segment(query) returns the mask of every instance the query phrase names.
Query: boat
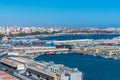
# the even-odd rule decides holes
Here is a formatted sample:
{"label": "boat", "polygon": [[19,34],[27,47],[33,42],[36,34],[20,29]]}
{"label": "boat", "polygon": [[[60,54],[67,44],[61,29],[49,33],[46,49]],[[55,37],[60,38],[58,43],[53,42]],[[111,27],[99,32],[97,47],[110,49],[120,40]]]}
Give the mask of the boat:
{"label": "boat", "polygon": [[61,54],[61,52],[56,52],[56,54]]}
{"label": "boat", "polygon": [[109,57],[108,56],[104,56],[104,58],[108,59]]}
{"label": "boat", "polygon": [[46,53],[46,55],[50,55],[55,54],[53,52],[50,52]]}
{"label": "boat", "polygon": [[63,52],[63,54],[67,54],[69,52],[65,51],[67,52]]}
{"label": "boat", "polygon": [[98,55],[94,54],[92,55],[96,57]]}
{"label": "boat", "polygon": [[77,54],[83,54],[83,52],[77,52]]}

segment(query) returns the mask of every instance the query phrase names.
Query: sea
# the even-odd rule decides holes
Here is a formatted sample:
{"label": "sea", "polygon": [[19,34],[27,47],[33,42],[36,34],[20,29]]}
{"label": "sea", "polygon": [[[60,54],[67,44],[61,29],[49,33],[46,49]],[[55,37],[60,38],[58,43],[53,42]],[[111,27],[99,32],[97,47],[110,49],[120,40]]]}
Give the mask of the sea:
{"label": "sea", "polygon": [[72,40],[85,39],[92,39],[96,40],[101,39],[112,39],[116,37],[120,36],[120,34],[85,34],[81,35],[68,35],[54,36],[49,36],[41,38],[42,37],[36,37],[43,40],[63,40],[61,41],[66,40]]}
{"label": "sea", "polygon": [[120,80],[120,61],[111,59],[107,59],[99,57],[90,56],[86,55],[81,55],[74,53],[70,54],[61,54],[47,55],[49,56],[43,55],[39,56],[34,59],[37,61],[45,61],[49,62],[52,61],[57,64],[64,64],[64,65],[69,67],[72,68],[77,68],[84,73],[83,78],[83,80]]}
{"label": "sea", "polygon": [[[93,56],[85,55],[81,55],[74,53],[70,54],[57,54],[46,56],[48,55],[42,55],[35,58],[36,61],[45,61],[49,62],[52,61],[57,64],[64,64],[66,66],[73,68],[77,68],[84,73],[84,75],[83,80],[120,80],[120,62],[119,60],[107,59],[96,56],[97,57]],[[120,36],[120,34],[96,34],[92,35],[71,35],[55,36],[50,37],[52,36],[50,36],[42,38],[42,40],[68,40],[85,39],[95,39],[93,40],[102,39],[110,39]]]}

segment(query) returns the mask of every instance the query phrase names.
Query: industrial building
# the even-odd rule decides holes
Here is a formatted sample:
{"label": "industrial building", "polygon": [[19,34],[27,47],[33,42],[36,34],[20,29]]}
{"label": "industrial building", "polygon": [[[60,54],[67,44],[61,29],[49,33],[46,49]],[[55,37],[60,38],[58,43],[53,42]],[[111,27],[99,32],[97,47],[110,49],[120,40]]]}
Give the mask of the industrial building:
{"label": "industrial building", "polygon": [[8,66],[17,70],[24,70],[25,69],[25,65],[22,63],[18,61],[8,58],[1,58],[0,62],[3,64],[7,65]]}
{"label": "industrial building", "polygon": [[27,67],[27,71],[25,71],[29,73],[27,74],[31,74],[34,75],[39,78],[41,77],[47,80],[57,80],[57,78],[56,74],[48,72],[46,72],[42,70],[36,66],[37,67],[34,66],[32,67]]}
{"label": "industrial building", "polygon": [[3,71],[0,71],[0,80],[20,80],[15,77]]}
{"label": "industrial building", "polygon": [[77,68],[73,69],[65,66],[61,64],[55,64],[54,63],[50,64],[50,65],[46,67],[45,71],[50,72],[56,73],[57,77],[57,80],[82,80],[82,72],[80,72]]}
{"label": "industrial building", "polygon": [[45,62],[43,61],[37,62],[31,59],[22,57],[12,57],[11,60],[16,61],[22,63],[26,66],[25,69],[25,71],[26,69],[25,74],[30,75],[31,75],[35,78],[37,79],[41,79],[42,78],[44,80],[44,79],[47,80],[82,80],[82,71],[81,73],[78,69],[74,68],[70,68],[65,66],[61,64],[55,64],[52,62]]}
{"label": "industrial building", "polygon": [[48,47],[42,46],[44,47],[37,47],[34,46],[30,47],[14,47],[12,51],[7,53],[10,55],[10,54],[13,55],[20,55],[33,54],[37,54],[49,52],[68,52],[69,50],[69,48],[60,48],[52,47]]}

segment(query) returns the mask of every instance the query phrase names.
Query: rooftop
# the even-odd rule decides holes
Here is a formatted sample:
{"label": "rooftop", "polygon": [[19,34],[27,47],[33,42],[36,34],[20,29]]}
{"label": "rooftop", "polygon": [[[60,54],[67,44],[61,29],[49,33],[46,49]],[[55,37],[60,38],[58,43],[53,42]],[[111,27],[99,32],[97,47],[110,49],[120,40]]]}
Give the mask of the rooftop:
{"label": "rooftop", "polygon": [[5,73],[7,72],[0,71],[0,80],[20,80],[16,78],[15,77],[10,75],[11,74]]}
{"label": "rooftop", "polygon": [[24,64],[20,62],[9,58],[2,58],[1,61],[11,65],[12,66],[16,67],[18,65]]}

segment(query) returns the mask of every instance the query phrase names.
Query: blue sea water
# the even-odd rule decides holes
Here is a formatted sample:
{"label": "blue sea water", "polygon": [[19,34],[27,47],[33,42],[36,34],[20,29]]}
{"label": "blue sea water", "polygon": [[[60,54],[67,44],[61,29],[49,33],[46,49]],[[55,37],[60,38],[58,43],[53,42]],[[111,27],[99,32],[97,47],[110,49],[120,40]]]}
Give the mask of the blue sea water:
{"label": "blue sea water", "polygon": [[58,54],[46,56],[46,55],[39,56],[34,59],[37,61],[45,61],[50,62],[48,61],[53,61],[58,64],[63,64],[72,68],[77,68],[84,73],[84,79],[82,80],[120,80],[120,61],[111,59],[105,59],[100,57],[96,57],[85,55],[79,55],[74,53],[72,54],[59,54],[58,56]]}
{"label": "blue sea water", "polygon": [[[37,61],[45,61],[49,62],[50,61],[54,61],[54,62],[59,64],[63,64],[72,68],[77,68],[84,73],[84,80],[120,80],[120,61],[109,59],[105,59],[103,58],[90,56],[86,55],[70,54],[61,54],[59,55],[53,55],[47,56],[45,55],[39,56],[36,58],[34,59]],[[67,40],[84,39],[111,39],[115,37],[120,36],[120,34],[96,34],[92,35],[76,35],[78,36],[74,35],[58,36],[50,36],[42,38],[44,40]],[[29,39],[24,38],[20,39],[22,38],[13,38],[13,40],[31,40],[31,37],[30,39],[28,38]],[[32,38],[33,40],[37,38]]]}
{"label": "blue sea water", "polygon": [[27,37],[29,38],[18,38],[14,37],[16,38],[11,38],[11,40],[15,41],[19,41],[32,40],[34,40],[32,41],[40,39],[45,40],[70,40],[83,39],[96,39],[94,40],[101,39],[112,39],[112,38],[120,36],[120,34],[89,34],[87,35],[66,35],[56,36],[52,36],[42,37],[41,39],[41,36],[33,38]]}
{"label": "blue sea water", "polygon": [[12,38],[9,40],[16,41],[25,41],[28,40],[26,41],[30,40],[35,41],[40,39],[36,38]]}
{"label": "blue sea water", "polygon": [[44,37],[43,40],[70,40],[83,39],[96,39],[94,40],[101,39],[114,39],[112,38],[120,36],[120,34],[90,34],[86,35],[68,35],[56,36],[52,36]]}

